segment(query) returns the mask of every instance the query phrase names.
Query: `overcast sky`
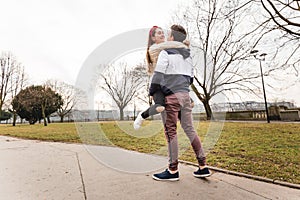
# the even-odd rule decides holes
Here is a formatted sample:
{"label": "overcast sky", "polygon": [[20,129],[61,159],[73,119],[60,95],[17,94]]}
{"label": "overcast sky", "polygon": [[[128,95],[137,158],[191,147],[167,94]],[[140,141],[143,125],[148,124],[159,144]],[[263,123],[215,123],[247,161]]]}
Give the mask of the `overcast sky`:
{"label": "overcast sky", "polygon": [[4,51],[8,50],[14,53],[19,61],[23,63],[31,81],[35,83],[40,83],[47,79],[54,78],[64,80],[72,84],[76,80],[77,74],[84,61],[91,52],[104,41],[114,36],[134,29],[151,27],[154,25],[165,26],[170,22],[172,11],[176,9],[184,0],[153,0],[149,1],[143,0],[111,0],[107,1],[97,0],[26,0],[22,1],[16,0],[1,0],[0,24],[0,50]]}
{"label": "overcast sky", "polygon": [[[191,0],[110,0],[108,1],[96,0],[26,0],[22,1],[18,0],[0,0],[1,11],[0,14],[0,51],[11,51],[25,67],[26,72],[29,76],[31,83],[40,84],[49,79],[55,79],[62,80],[71,84],[75,83],[78,73],[83,63],[90,53],[102,43],[116,35],[132,30],[142,28],[149,28],[155,25],[161,26],[166,28],[170,25],[171,17],[179,6],[191,2]],[[297,85],[289,90],[289,97],[283,100],[294,100],[300,106],[299,88]],[[270,97],[274,99],[277,97]]]}

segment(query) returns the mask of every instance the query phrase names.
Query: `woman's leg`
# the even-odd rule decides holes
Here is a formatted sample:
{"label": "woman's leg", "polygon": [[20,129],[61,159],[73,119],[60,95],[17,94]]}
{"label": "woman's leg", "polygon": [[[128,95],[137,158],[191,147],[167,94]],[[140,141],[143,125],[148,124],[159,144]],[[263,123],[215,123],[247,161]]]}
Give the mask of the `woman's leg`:
{"label": "woman's leg", "polygon": [[155,115],[162,112],[163,110],[164,112],[165,101],[165,97],[163,93],[161,92],[163,91],[158,91],[153,95],[153,99],[155,103],[155,104],[151,106],[145,111],[140,115],[144,118],[143,119],[149,118],[147,117],[154,115]]}
{"label": "woman's leg", "polygon": [[155,103],[155,104],[151,106],[145,111],[141,113],[140,112],[135,120],[133,125],[136,130],[140,128],[144,120],[150,116],[160,113],[163,111],[164,111],[165,99],[164,94],[161,92],[163,91],[158,91],[153,95],[153,99]]}

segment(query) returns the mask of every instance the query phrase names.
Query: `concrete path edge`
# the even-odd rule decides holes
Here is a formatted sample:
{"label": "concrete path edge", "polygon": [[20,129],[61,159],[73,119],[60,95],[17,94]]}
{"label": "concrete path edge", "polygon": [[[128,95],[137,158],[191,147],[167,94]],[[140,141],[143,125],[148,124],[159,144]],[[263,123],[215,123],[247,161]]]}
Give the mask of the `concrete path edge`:
{"label": "concrete path edge", "polygon": [[[291,188],[300,189],[300,184],[295,184],[287,182],[281,181],[275,179],[271,179],[264,177],[257,176],[244,173],[233,171],[228,170],[215,167],[209,166],[208,167],[208,168],[214,171],[215,171],[227,174],[243,177],[252,179],[265,182],[279,185]],[[195,166],[196,166],[197,168],[198,164],[192,162],[181,160],[178,161],[183,164]]]}

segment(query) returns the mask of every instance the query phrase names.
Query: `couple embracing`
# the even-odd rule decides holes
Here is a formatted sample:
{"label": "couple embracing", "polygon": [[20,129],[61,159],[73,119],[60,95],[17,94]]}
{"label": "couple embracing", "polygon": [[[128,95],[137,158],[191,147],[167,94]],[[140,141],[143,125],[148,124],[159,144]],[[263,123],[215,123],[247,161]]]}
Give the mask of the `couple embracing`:
{"label": "couple embracing", "polygon": [[161,113],[166,139],[168,144],[169,166],[164,172],[153,174],[152,178],[156,180],[175,181],[179,180],[178,161],[177,119],[179,119],[182,128],[189,139],[192,146],[199,165],[199,169],[192,174],[196,177],[206,177],[211,175],[206,165],[206,159],[201,142],[193,126],[192,113],[192,102],[189,93],[189,86],[193,83],[194,69],[190,54],[188,41],[186,41],[187,32],[181,25],[172,25],[168,34],[166,43],[163,30],[159,27],[155,26],[152,27],[149,32],[147,53],[146,57],[148,65],[148,71],[152,76],[149,92],[150,98],[154,100],[155,104],[151,106],[145,111],[140,113],[134,123],[134,128],[139,129],[145,119],[152,115]]}

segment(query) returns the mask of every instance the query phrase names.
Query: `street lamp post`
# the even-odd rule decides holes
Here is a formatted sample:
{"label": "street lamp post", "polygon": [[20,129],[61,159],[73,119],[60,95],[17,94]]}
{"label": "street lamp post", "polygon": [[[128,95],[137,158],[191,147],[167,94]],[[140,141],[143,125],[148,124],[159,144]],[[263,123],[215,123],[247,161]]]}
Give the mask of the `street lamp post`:
{"label": "street lamp post", "polygon": [[256,59],[259,60],[261,77],[262,83],[263,93],[264,97],[264,101],[266,113],[267,119],[267,123],[270,123],[270,121],[268,109],[266,95],[264,83],[263,71],[262,70],[262,65],[261,61],[264,61],[265,60],[265,56],[268,54],[264,53],[263,53],[258,56],[258,50],[254,50],[249,53],[252,54],[253,54]]}

